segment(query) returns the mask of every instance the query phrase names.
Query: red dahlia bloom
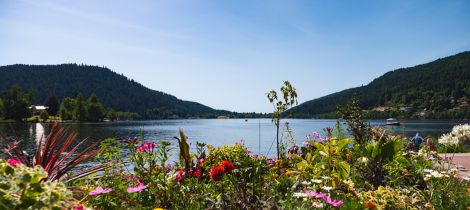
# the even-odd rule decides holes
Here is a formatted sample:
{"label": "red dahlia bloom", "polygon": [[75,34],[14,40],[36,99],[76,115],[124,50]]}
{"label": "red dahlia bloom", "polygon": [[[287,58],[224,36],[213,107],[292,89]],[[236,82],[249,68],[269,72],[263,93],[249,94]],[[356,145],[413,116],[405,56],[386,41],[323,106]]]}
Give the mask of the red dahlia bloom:
{"label": "red dahlia bloom", "polygon": [[223,167],[219,165],[220,166],[216,166],[212,168],[209,174],[211,179],[215,181],[220,181],[221,179],[222,174],[224,173],[224,169]]}
{"label": "red dahlia bloom", "polygon": [[198,168],[194,171],[193,176],[196,177],[200,177],[202,172],[201,173],[201,168]]}
{"label": "red dahlia bloom", "polygon": [[227,160],[224,160],[220,163],[220,167],[221,165],[224,169],[224,173],[228,173],[232,172],[235,168],[233,164],[231,164],[233,163]]}

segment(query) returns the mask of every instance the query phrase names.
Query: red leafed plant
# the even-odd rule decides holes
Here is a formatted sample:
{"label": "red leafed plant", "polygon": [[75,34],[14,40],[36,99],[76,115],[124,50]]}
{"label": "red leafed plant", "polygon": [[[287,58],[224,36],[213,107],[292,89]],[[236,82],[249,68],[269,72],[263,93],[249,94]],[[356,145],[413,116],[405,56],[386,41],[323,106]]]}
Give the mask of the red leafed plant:
{"label": "red leafed plant", "polygon": [[[71,145],[79,134],[76,132],[70,132],[69,128],[59,127],[57,123],[53,124],[50,132],[45,139],[41,138],[36,148],[34,156],[30,157],[18,147],[20,141],[17,137],[12,144],[4,135],[0,133],[0,138],[7,147],[3,153],[11,157],[14,157],[22,163],[30,167],[41,165],[48,174],[46,180],[51,181],[58,180],[62,178],[75,167],[79,164],[93,157],[102,152],[106,148],[102,148],[98,150],[94,149],[99,142],[93,143],[79,152],[78,151],[79,147],[87,140],[85,139],[80,141],[77,145],[70,149]],[[79,178],[104,169],[110,166],[111,162],[106,164],[100,164],[90,168],[81,171],[77,173],[72,177],[68,178],[68,180]],[[72,155],[76,153],[78,155]],[[66,152],[65,155],[62,153]]]}

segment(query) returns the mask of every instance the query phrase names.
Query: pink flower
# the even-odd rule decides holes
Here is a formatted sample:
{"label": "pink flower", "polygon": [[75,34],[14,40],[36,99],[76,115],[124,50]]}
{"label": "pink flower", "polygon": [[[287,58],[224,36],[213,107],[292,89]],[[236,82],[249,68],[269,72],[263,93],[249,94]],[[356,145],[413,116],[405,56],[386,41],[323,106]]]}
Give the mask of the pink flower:
{"label": "pink flower", "polygon": [[182,183],[183,179],[183,171],[181,170],[179,170],[176,177],[178,183]]}
{"label": "pink flower", "polygon": [[335,207],[337,207],[343,204],[343,202],[341,199],[340,201],[332,200],[331,197],[327,196],[328,197],[324,198],[325,202]]}
{"label": "pink flower", "polygon": [[16,159],[11,158],[7,160],[7,162],[10,166],[15,167],[19,164],[21,164],[21,161]]}
{"label": "pink flower", "polygon": [[136,187],[129,187],[127,190],[128,193],[133,193],[141,191],[147,188],[147,186],[142,183],[138,183],[140,184]]}
{"label": "pink flower", "polygon": [[103,189],[103,188],[99,186],[94,190],[89,192],[89,195],[96,195],[108,193],[112,191],[112,189],[110,188]]}
{"label": "pink flower", "polygon": [[140,153],[149,151],[151,149],[153,150],[155,147],[155,143],[151,142],[142,142],[140,146],[137,150],[137,152],[139,152]]}
{"label": "pink flower", "polygon": [[318,198],[316,199],[321,199],[325,198],[326,194],[324,193],[318,193],[315,191],[305,190],[305,192],[308,196]]}
{"label": "pink flower", "polygon": [[318,138],[316,139],[320,138],[320,136],[318,132],[316,131],[315,131],[312,133],[313,137]]}
{"label": "pink flower", "polygon": [[309,134],[305,136],[305,138],[306,140],[310,140],[310,135]]}

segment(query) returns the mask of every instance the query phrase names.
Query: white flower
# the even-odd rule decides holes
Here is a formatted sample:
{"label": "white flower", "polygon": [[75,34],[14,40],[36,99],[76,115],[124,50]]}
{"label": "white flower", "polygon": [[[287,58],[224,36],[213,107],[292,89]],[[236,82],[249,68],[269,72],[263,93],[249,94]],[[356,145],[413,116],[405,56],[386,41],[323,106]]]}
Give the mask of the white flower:
{"label": "white flower", "polygon": [[438,140],[439,143],[447,146],[452,145],[456,145],[460,142],[459,141],[458,137],[454,136],[450,133],[448,134],[443,134]]}
{"label": "white flower", "polygon": [[306,193],[302,192],[296,192],[292,194],[294,195],[293,196],[298,198],[303,197],[308,197],[308,195]]}
{"label": "white flower", "polygon": [[432,176],[436,178],[440,178],[444,175],[442,174],[437,171],[433,171],[432,173],[431,171],[431,176]]}
{"label": "white flower", "polygon": [[310,185],[311,183],[312,182],[303,181],[302,184],[305,185]]}
{"label": "white flower", "polygon": [[364,163],[364,164],[368,162],[368,158],[366,157],[361,157],[360,159],[359,157],[359,162]]}
{"label": "white flower", "polygon": [[333,189],[333,187],[328,186],[324,186],[321,188],[327,191],[329,191]]}
{"label": "white flower", "polygon": [[313,202],[312,205],[313,207],[318,208],[322,208],[323,206],[323,204],[319,202]]}
{"label": "white flower", "polygon": [[327,176],[322,176],[321,178],[327,180],[331,178]]}
{"label": "white flower", "polygon": [[430,174],[426,174],[424,177],[424,180],[427,181],[432,177]]}
{"label": "white flower", "polygon": [[322,180],[320,179],[315,179],[311,181],[314,182],[312,183],[318,184],[322,183]]}
{"label": "white flower", "polygon": [[431,173],[434,171],[431,169],[423,169],[423,172],[427,173]]}

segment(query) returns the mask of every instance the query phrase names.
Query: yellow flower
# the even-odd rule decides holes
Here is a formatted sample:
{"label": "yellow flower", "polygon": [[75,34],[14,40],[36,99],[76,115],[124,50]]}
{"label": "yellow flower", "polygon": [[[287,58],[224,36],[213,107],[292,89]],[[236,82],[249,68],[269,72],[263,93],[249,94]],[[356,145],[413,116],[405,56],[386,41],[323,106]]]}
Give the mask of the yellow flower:
{"label": "yellow flower", "polygon": [[154,208],[154,210],[165,210],[162,208]]}
{"label": "yellow flower", "polygon": [[285,172],[286,176],[290,176],[292,173],[293,172],[288,170]]}
{"label": "yellow flower", "polygon": [[274,178],[278,178],[280,176],[278,174],[274,174]]}
{"label": "yellow flower", "polygon": [[275,166],[271,168],[273,169],[271,170],[275,170],[280,169],[276,166]]}

